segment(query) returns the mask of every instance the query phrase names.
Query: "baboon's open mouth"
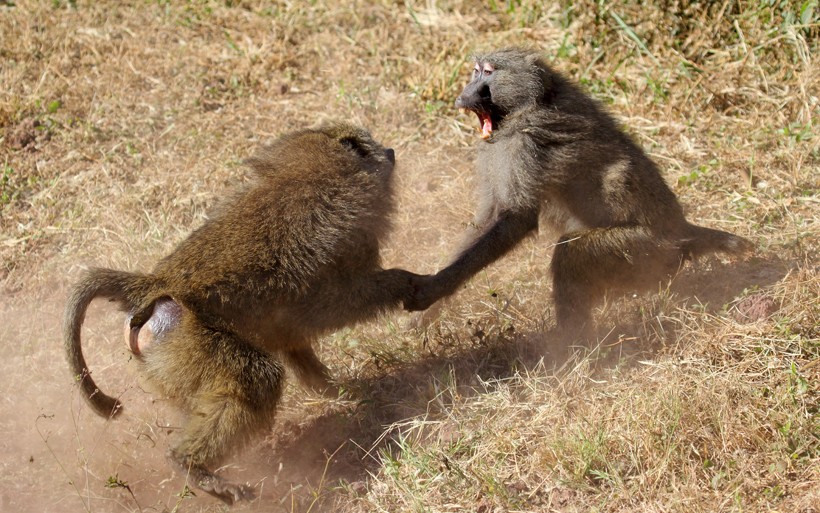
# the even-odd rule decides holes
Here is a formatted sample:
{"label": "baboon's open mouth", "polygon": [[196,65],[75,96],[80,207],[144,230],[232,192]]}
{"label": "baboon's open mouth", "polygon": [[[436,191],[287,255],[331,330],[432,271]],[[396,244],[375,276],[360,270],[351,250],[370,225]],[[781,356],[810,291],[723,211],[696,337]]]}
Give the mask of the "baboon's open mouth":
{"label": "baboon's open mouth", "polygon": [[493,106],[488,109],[481,106],[475,107],[461,107],[462,113],[472,112],[477,115],[479,122],[479,127],[480,137],[484,140],[489,140],[493,135],[493,131],[498,129],[500,124],[504,117],[504,113],[499,111]]}
{"label": "baboon's open mouth", "polygon": [[493,129],[494,128],[492,118],[489,112],[485,111],[476,111],[479,121],[481,134],[481,138],[485,140],[491,138]]}

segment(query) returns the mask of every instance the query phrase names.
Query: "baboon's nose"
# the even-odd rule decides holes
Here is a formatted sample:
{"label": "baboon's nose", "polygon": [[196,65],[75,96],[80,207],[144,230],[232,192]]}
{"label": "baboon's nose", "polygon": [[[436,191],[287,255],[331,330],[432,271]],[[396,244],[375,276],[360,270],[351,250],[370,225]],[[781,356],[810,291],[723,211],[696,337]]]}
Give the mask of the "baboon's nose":
{"label": "baboon's nose", "polygon": [[395,153],[393,149],[392,148],[389,148],[385,149],[385,154],[387,158],[390,162],[391,164],[395,164]]}

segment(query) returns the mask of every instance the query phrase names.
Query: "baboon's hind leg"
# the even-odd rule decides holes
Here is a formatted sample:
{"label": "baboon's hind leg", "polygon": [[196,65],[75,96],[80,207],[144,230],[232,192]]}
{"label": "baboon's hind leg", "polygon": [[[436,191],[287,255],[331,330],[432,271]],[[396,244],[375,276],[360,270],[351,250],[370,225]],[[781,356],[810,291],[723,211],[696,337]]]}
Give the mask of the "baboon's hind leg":
{"label": "baboon's hind leg", "polygon": [[682,255],[679,245],[661,237],[644,226],[618,226],[572,232],[562,236],[555,248],[552,262],[553,288],[558,326],[562,330],[577,333],[579,339],[591,335],[592,321],[592,309],[607,290],[621,291],[634,289],[639,290],[654,286],[660,281],[675,274],[682,264]]}
{"label": "baboon's hind leg", "polygon": [[202,344],[212,350],[213,366],[211,375],[205,376],[200,391],[190,402],[191,410],[181,441],[169,451],[169,457],[189,478],[194,486],[230,504],[240,500],[250,500],[255,497],[251,487],[232,483],[213,473],[208,467],[216,465],[235,448],[244,444],[250,437],[271,424],[282,390],[283,366],[270,354],[256,349],[225,333],[212,332],[211,336]]}

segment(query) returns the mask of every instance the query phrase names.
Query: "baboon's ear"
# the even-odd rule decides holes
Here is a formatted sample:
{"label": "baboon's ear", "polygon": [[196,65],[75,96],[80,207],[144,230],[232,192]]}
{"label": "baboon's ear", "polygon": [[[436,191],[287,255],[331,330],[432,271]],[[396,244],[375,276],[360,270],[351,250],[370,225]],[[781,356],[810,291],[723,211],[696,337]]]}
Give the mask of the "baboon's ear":
{"label": "baboon's ear", "polygon": [[362,158],[367,158],[370,154],[369,150],[361,145],[361,141],[354,137],[346,137],[339,140],[340,144],[341,144],[346,148],[355,152]]}

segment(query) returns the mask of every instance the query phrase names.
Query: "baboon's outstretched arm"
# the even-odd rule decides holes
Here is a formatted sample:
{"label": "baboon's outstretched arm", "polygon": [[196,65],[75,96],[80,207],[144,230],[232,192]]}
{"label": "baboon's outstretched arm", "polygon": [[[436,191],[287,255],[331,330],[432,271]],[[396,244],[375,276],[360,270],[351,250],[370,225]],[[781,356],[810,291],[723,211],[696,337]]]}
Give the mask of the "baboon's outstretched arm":
{"label": "baboon's outstretched arm", "polygon": [[362,279],[354,290],[356,298],[348,303],[347,308],[353,318],[358,320],[372,316],[372,314],[402,305],[411,300],[414,290],[412,281],[422,276],[402,269],[395,268],[393,269],[380,270],[369,276],[368,281]]}
{"label": "baboon's outstretched arm", "polygon": [[503,256],[511,250],[524,238],[538,228],[538,209],[531,209],[524,211],[503,211],[493,224],[466,247],[452,263],[433,276],[415,278],[414,283],[418,290],[413,299],[404,303],[407,310],[424,310],[443,297],[453,294],[459,286],[482,269]]}

